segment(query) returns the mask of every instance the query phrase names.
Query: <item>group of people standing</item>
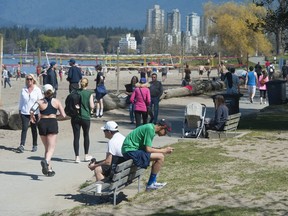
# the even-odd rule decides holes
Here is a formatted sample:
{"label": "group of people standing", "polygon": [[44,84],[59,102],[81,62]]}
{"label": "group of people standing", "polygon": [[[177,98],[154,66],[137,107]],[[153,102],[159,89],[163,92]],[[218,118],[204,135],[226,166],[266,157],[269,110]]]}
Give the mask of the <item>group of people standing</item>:
{"label": "group of people standing", "polygon": [[148,116],[150,116],[150,123],[156,123],[158,120],[159,106],[160,98],[163,93],[163,86],[161,82],[157,80],[157,73],[152,73],[150,82],[147,82],[147,78],[141,75],[138,83],[138,77],[134,76],[131,79],[130,83],[125,85],[127,97],[126,101],[129,105],[129,109],[130,123],[134,125],[134,118],[136,122],[136,127],[141,126],[141,117],[142,119],[142,123],[145,124],[148,122]]}

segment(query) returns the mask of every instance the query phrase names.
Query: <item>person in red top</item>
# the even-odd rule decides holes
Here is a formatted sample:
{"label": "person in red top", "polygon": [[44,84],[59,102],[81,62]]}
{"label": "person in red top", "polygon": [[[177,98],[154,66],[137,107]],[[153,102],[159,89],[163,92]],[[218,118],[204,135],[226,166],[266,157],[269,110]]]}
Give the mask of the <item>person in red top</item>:
{"label": "person in red top", "polygon": [[269,60],[266,60],[265,65],[267,72],[268,70],[268,66],[269,68],[270,64]]}

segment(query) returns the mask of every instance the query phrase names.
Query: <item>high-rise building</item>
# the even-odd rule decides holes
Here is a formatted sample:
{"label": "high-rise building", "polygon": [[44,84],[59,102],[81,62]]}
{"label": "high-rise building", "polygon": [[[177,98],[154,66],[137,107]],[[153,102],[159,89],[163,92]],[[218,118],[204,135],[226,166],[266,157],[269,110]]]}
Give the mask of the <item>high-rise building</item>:
{"label": "high-rise building", "polygon": [[196,37],[198,37],[200,34],[200,16],[197,15],[197,13],[192,13],[187,16],[186,17],[186,32],[190,32],[190,35]]}
{"label": "high-rise building", "polygon": [[178,9],[175,9],[171,12],[167,13],[167,19],[166,32],[172,34],[178,34],[176,33],[181,32],[181,15]]}
{"label": "high-rise building", "polygon": [[148,9],[147,13],[147,17],[146,32],[148,35],[153,34],[159,34],[164,33],[164,19],[165,17],[164,10],[160,9],[160,6],[158,5],[154,5],[154,8],[150,9]]}

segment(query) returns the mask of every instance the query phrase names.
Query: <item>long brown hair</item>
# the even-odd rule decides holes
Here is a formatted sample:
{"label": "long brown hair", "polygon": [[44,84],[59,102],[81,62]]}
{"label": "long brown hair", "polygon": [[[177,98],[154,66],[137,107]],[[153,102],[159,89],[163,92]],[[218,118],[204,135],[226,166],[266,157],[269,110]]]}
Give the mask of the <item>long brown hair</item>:
{"label": "long brown hair", "polygon": [[215,98],[215,102],[216,110],[220,105],[225,104],[225,100],[223,96],[224,95],[217,95]]}
{"label": "long brown hair", "polygon": [[262,79],[265,79],[268,75],[268,74],[266,70],[262,70],[262,73],[263,75]]}

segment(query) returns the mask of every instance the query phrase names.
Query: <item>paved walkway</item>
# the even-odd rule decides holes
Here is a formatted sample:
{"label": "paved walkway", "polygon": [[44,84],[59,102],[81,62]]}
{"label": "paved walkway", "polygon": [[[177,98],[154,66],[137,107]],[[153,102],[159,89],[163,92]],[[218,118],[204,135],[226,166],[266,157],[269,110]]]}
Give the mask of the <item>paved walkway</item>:
{"label": "paved walkway", "polygon": [[[1,187],[0,200],[0,215],[7,215],[12,216],[20,215],[24,216],[33,215],[39,215],[43,213],[70,208],[83,204],[83,200],[77,191],[80,185],[87,180],[92,180],[92,174],[87,167],[87,163],[83,162],[79,164],[74,164],[74,160],[72,145],[72,133],[69,121],[63,121],[58,123],[61,129],[56,150],[53,159],[53,165],[56,175],[50,179],[41,174],[40,163],[44,149],[41,143],[37,152],[33,153],[27,150],[22,154],[15,153],[9,140],[0,144],[0,155],[1,159],[0,168],[0,183]],[[164,100],[161,103],[160,118],[168,118],[172,123],[173,131],[171,137],[155,137],[154,146],[162,146],[174,143],[181,137],[185,106],[192,101],[197,101],[207,105],[207,115],[212,116],[214,103],[210,97],[185,97],[181,98]],[[125,135],[135,127],[128,123],[128,112],[125,110],[114,110],[106,113],[105,117],[101,119],[93,119],[91,126],[91,144],[90,151],[96,158],[101,159],[105,157],[106,145],[106,140],[100,128],[106,120],[116,120],[120,126],[120,131]],[[260,105],[256,99],[253,105],[244,96],[240,101],[240,110],[244,114],[256,112],[266,105]],[[20,133],[13,131],[6,131],[12,136]],[[81,144],[80,155],[83,155],[83,148]],[[70,131],[64,131],[65,128]]]}
{"label": "paved walkway", "polygon": [[[21,154],[15,153],[19,137],[19,131],[1,130],[0,156],[1,160],[0,165],[0,215],[14,216],[19,215],[25,216],[38,215],[55,210],[57,211],[74,207],[85,204],[83,198],[78,192],[79,186],[87,180],[94,180],[93,173],[88,170],[87,163],[83,162],[79,164],[74,164],[74,156],[72,144],[72,133],[70,121],[61,121],[59,124],[60,132],[58,138],[56,150],[52,159],[53,167],[56,173],[55,177],[49,178],[42,175],[40,164],[44,150],[43,145],[39,139],[39,148],[37,152],[33,153],[28,150]],[[195,97],[191,96],[190,97],[174,98],[161,101],[159,118],[165,118],[171,121],[173,130],[171,137],[155,137],[154,146],[159,147],[177,142],[182,133],[185,106],[192,101],[196,101],[206,104],[207,108],[207,116],[212,117],[214,110],[214,104],[210,96]],[[104,117],[100,119],[92,119],[90,136],[91,142],[90,151],[96,159],[101,159],[105,157],[107,139],[104,138],[104,135],[100,128],[107,120],[114,120],[118,122],[122,134],[127,135],[135,126],[129,124],[128,111],[124,109],[106,112]],[[247,99],[246,90],[243,90],[244,96],[240,101],[240,110],[243,115],[253,112],[257,112],[266,105],[260,105],[258,98],[258,91],[255,99],[255,103],[251,104]],[[124,194],[133,194],[136,190],[132,187],[131,191],[125,189]],[[80,144],[80,154],[83,160],[83,148]],[[30,133],[27,137],[27,144],[31,143]],[[15,136],[17,141],[15,142]]]}

